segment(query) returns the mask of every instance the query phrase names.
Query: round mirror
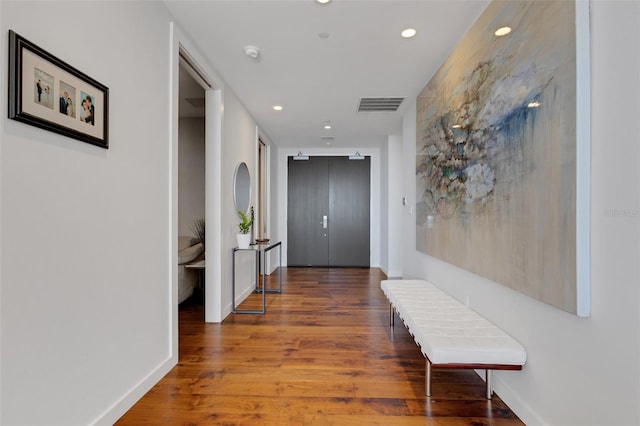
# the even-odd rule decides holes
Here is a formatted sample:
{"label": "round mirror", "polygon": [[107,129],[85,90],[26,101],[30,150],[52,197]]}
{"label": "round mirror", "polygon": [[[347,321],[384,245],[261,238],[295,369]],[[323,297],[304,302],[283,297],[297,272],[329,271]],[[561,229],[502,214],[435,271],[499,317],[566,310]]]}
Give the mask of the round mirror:
{"label": "round mirror", "polygon": [[246,163],[242,162],[236,168],[234,179],[234,201],[236,210],[245,213],[248,211],[250,199],[250,190],[251,188],[249,171]]}

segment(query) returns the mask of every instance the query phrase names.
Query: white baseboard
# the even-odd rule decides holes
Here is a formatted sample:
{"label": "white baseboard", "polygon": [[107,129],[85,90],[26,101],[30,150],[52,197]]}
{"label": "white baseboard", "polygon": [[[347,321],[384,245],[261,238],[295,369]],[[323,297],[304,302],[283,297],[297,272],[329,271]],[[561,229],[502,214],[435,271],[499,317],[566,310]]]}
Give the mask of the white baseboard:
{"label": "white baseboard", "polygon": [[[499,396],[502,400],[520,419],[525,425],[543,425],[548,423],[543,421],[535,411],[522,399],[502,380],[498,376],[498,370],[493,371],[492,387],[495,394]],[[485,381],[485,370],[474,370],[483,381]],[[504,372],[506,373],[517,374],[517,370],[512,372]]]}
{"label": "white baseboard", "polygon": [[[520,396],[502,380],[498,379],[493,381],[494,387],[493,385],[494,390],[508,407],[527,425],[544,425],[549,423],[543,420]],[[512,372],[517,374],[516,371]]]}
{"label": "white baseboard", "polygon": [[244,290],[241,294],[236,294],[236,302],[235,306],[238,307],[249,295],[253,294],[256,288],[255,280],[252,285]]}
{"label": "white baseboard", "polygon": [[380,266],[379,267],[386,276],[391,279],[392,278],[396,279],[401,278],[402,278],[402,271],[396,270],[388,270],[386,267]]}
{"label": "white baseboard", "polygon": [[95,425],[112,425],[121,417],[137,402],[156,384],[177,364],[178,358],[177,354],[168,359],[153,370],[136,385],[125,394],[92,423]]}

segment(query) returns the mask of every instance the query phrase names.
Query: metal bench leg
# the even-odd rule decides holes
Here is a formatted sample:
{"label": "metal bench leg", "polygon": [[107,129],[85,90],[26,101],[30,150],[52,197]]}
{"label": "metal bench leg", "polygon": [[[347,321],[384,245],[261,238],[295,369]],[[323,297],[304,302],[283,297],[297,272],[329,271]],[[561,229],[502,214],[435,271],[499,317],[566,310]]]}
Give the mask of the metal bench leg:
{"label": "metal bench leg", "polygon": [[492,399],[492,371],[488,369],[485,370],[486,384],[486,398],[490,400]]}
{"label": "metal bench leg", "polygon": [[394,327],[394,309],[392,304],[390,304],[390,326]]}
{"label": "metal bench leg", "polygon": [[431,379],[432,367],[431,363],[428,358],[426,358],[425,371],[425,395],[428,397],[432,396],[431,395]]}

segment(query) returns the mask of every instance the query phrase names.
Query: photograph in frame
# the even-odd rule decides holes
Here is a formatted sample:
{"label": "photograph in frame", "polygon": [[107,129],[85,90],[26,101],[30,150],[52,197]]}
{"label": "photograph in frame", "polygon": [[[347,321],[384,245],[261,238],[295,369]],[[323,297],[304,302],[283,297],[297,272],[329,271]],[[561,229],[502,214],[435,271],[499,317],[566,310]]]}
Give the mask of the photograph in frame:
{"label": "photograph in frame", "polygon": [[107,87],[10,30],[9,35],[9,118],[108,149],[108,103],[109,91]]}

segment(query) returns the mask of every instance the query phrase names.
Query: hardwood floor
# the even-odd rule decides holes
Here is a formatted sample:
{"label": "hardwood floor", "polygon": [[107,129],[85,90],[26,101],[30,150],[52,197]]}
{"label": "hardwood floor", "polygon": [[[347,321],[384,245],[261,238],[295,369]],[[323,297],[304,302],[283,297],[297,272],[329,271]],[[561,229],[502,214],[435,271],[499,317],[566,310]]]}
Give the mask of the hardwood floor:
{"label": "hardwood floor", "polygon": [[[389,307],[378,282],[387,277],[378,269],[283,268],[283,294],[267,294],[267,311],[265,315],[229,315],[222,324],[204,324],[202,304],[189,300],[180,309],[180,363],[120,419],[117,425],[375,425],[513,425],[522,423],[496,394],[491,402],[484,398],[484,382],[471,370],[433,370],[433,397],[424,397],[424,358],[400,321],[391,330],[388,317]],[[240,308],[249,309],[259,300],[253,294]]]}

